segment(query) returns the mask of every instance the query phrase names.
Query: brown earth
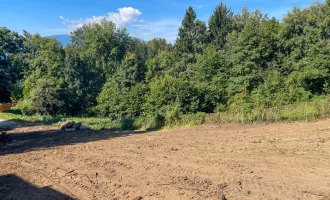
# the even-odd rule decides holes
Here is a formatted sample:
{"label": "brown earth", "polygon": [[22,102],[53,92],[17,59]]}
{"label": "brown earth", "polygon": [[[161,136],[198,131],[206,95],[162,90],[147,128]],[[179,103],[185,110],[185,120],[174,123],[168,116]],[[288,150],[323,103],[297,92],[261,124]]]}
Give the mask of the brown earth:
{"label": "brown earth", "polygon": [[17,128],[9,132],[12,142],[0,144],[0,199],[115,199],[238,199],[330,199],[330,120],[311,123],[282,123],[266,125],[237,125],[205,126],[194,128],[143,133],[139,132],[90,131],[63,133],[48,126]]}

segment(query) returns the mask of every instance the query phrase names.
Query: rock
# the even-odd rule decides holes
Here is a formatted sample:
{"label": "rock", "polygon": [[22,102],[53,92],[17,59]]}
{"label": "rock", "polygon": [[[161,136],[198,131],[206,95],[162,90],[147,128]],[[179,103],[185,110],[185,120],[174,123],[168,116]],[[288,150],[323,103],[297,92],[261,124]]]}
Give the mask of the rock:
{"label": "rock", "polygon": [[79,130],[82,125],[82,123],[80,122],[78,122],[74,124],[72,128],[76,128],[74,129]]}
{"label": "rock", "polygon": [[61,130],[67,132],[71,132],[77,130],[90,130],[90,128],[82,124],[82,122],[77,122],[77,123],[74,121],[66,121],[61,124]]}
{"label": "rock", "polygon": [[90,130],[90,128],[88,126],[82,125],[79,127],[79,130]]}
{"label": "rock", "polygon": [[138,196],[133,199],[135,200],[142,200],[144,198],[142,196]]}
{"label": "rock", "polygon": [[62,132],[63,131],[68,128],[72,128],[75,124],[75,122],[73,121],[66,121],[62,123],[60,129],[61,127]]}

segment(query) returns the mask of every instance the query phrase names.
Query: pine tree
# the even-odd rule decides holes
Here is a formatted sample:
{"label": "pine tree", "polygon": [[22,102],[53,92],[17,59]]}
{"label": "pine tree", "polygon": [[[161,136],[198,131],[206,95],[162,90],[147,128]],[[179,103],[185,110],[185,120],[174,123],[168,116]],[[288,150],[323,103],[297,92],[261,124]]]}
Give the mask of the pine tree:
{"label": "pine tree", "polygon": [[191,6],[187,9],[187,10],[184,18],[182,22],[182,26],[179,29],[178,38],[176,41],[175,47],[178,53],[192,53],[193,51],[193,43],[194,33],[194,29],[196,18],[196,13]]}
{"label": "pine tree", "polygon": [[233,27],[233,13],[225,4],[221,3],[220,2],[214,11],[213,15],[210,17],[208,25],[209,25],[209,29],[211,41],[221,48],[226,44],[227,38],[228,35],[231,31]]}
{"label": "pine tree", "polygon": [[182,26],[179,29],[178,38],[176,41],[175,47],[176,51],[180,54],[187,53],[196,53],[201,52],[207,42],[208,37],[207,30],[205,23],[196,19],[196,13],[191,6],[187,9],[187,10],[184,18],[182,22]]}

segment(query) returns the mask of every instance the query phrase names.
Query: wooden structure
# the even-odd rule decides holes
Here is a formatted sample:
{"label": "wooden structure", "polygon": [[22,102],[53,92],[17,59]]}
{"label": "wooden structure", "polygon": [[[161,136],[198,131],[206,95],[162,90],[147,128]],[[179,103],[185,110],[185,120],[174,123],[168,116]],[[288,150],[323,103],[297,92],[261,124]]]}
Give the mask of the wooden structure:
{"label": "wooden structure", "polygon": [[7,103],[3,104],[0,103],[0,112],[7,111],[5,110],[10,110],[12,106],[12,104],[11,103]]}

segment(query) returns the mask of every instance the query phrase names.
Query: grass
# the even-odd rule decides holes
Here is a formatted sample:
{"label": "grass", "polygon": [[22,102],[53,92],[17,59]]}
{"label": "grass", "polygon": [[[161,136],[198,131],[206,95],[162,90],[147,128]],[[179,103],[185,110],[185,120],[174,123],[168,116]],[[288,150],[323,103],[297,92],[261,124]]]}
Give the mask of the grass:
{"label": "grass", "polygon": [[14,109],[0,113],[0,118],[10,120],[45,124],[59,126],[62,121],[69,120],[79,121],[88,126],[94,130],[110,129],[123,130],[130,130],[134,129],[147,130],[158,130],[164,128],[192,127],[204,124],[238,123],[256,123],[269,122],[292,121],[313,121],[330,117],[330,97],[323,99],[318,99],[310,102],[300,103],[277,107],[267,108],[255,108],[248,112],[226,112],[209,114],[199,113],[176,116],[172,119],[172,118],[167,119],[162,116],[155,116],[135,119],[125,118],[121,120],[111,120],[107,118],[100,118],[90,117],[86,118],[76,117],[64,117],[56,116],[56,117],[36,115],[32,116],[23,116],[19,109]]}
{"label": "grass", "polygon": [[170,128],[187,127],[192,127],[201,125],[205,123],[205,119],[206,115],[205,113],[199,112],[200,113],[189,114],[178,116],[180,117],[176,120],[169,121],[165,121],[165,128]]}
{"label": "grass", "polygon": [[320,99],[309,102],[298,103],[289,105],[269,108],[253,108],[250,112],[246,113],[240,112],[227,112],[219,113],[207,114],[205,118],[205,123],[209,124],[230,123],[247,123],[270,122],[293,121],[313,121],[330,117],[330,97],[324,99]]}
{"label": "grass", "polygon": [[33,123],[37,123],[56,126],[60,126],[61,122],[68,120],[72,120],[78,122],[82,122],[83,124],[88,126],[94,130],[111,129],[120,129],[121,122],[119,121],[113,121],[109,119],[105,118],[95,118],[91,117],[87,118],[77,117],[68,117],[54,116],[56,117],[38,115],[28,116],[22,115],[22,113],[17,109],[12,109],[7,111],[0,113],[0,118],[3,119],[15,121],[21,121]]}

